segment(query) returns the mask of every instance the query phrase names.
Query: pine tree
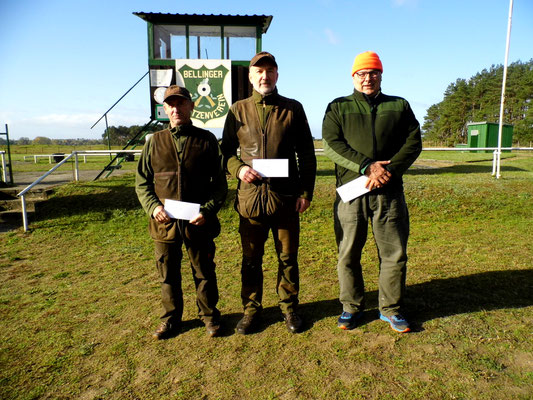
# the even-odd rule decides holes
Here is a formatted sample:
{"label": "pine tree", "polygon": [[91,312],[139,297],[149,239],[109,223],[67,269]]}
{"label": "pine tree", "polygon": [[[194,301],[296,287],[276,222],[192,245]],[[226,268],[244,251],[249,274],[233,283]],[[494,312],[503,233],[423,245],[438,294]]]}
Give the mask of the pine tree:
{"label": "pine tree", "polygon": [[[488,70],[484,70],[467,80],[459,78],[448,86],[443,97],[443,101],[428,108],[423,127],[425,135],[428,139],[443,142],[449,145],[467,142],[466,128],[467,122],[499,122],[500,105],[503,74],[503,65],[493,66]],[[533,96],[533,59],[526,63],[516,62],[509,66],[507,77],[504,116],[504,123],[514,125],[513,143],[528,143],[533,140],[533,112],[532,108]]]}

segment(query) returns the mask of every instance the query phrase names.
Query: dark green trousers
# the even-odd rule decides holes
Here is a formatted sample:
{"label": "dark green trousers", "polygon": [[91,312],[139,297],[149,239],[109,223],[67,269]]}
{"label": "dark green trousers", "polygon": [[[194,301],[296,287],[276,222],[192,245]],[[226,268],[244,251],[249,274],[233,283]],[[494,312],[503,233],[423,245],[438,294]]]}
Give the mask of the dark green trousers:
{"label": "dark green trousers", "polygon": [[162,321],[172,321],[177,322],[181,321],[183,312],[183,301],[181,263],[183,255],[182,246],[184,245],[188,255],[196,290],[196,301],[199,318],[205,323],[220,318],[220,313],[216,306],[219,299],[214,259],[215,251],[215,245],[212,239],[206,237],[192,241],[183,236],[185,221],[178,221],[179,234],[175,240],[169,243],[154,241],[155,249],[156,266],[160,277],[163,311],[161,317]]}
{"label": "dark green trousers", "polygon": [[263,276],[262,261],[264,253],[264,247],[270,230],[273,237],[278,260],[278,270],[276,286],[276,290],[279,297],[279,305],[283,313],[294,312],[298,304],[299,282],[298,256],[299,238],[299,216],[297,212],[285,210],[286,212],[279,213],[274,215],[251,219],[240,217],[239,231],[241,235],[243,254],[241,273],[242,284],[241,297],[245,314],[252,315],[262,310],[263,282]]}
{"label": "dark green trousers", "polygon": [[379,266],[379,309],[382,314],[388,316],[400,312],[405,290],[407,255],[407,245],[409,233],[409,217],[403,191],[397,190],[378,194],[369,193],[344,204],[337,194],[334,206],[334,226],[338,250],[338,261],[337,268],[340,290],[339,298],[345,312],[355,313],[364,309],[364,282],[361,263],[361,254],[367,239],[368,223],[370,221],[375,242],[378,250]]}

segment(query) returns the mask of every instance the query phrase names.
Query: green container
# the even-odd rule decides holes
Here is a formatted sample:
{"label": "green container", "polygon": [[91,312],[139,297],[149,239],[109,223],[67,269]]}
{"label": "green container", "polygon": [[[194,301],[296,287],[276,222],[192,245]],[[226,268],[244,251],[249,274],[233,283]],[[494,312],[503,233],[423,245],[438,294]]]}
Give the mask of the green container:
{"label": "green container", "polygon": [[[478,148],[491,147],[498,148],[498,137],[499,125],[498,123],[484,122],[473,122],[467,124],[468,136],[468,147],[473,148]],[[502,128],[502,147],[512,147],[513,125],[504,124]],[[494,151],[492,150],[480,150],[478,151],[474,150],[470,152],[484,152],[489,153]],[[510,149],[505,151],[510,152]]]}

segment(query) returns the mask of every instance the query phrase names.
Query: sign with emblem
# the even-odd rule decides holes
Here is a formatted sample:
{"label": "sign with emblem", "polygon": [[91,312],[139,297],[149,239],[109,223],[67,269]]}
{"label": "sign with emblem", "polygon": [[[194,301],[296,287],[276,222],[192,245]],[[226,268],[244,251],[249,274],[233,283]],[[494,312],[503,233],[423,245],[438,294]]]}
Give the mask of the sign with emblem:
{"label": "sign with emblem", "polygon": [[231,60],[180,59],[176,61],[176,84],[185,87],[190,91],[194,107],[191,117],[195,126],[203,128],[222,128],[231,103]]}

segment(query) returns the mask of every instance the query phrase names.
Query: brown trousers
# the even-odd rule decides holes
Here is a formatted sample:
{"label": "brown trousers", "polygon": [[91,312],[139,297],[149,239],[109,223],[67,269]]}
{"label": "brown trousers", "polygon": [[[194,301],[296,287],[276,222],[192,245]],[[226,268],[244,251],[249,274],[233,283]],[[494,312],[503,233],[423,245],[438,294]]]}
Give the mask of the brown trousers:
{"label": "brown trousers", "polygon": [[264,216],[252,219],[240,217],[240,224],[239,229],[243,252],[241,275],[242,282],[241,297],[245,314],[252,315],[262,310],[263,280],[262,260],[264,253],[264,247],[270,230],[273,237],[278,260],[278,270],[276,288],[279,299],[279,305],[283,313],[294,312],[298,304],[299,282],[299,272],[297,259],[299,243],[299,214],[295,211],[289,211],[285,212],[276,214],[272,216]]}
{"label": "brown trousers", "polygon": [[177,322],[181,321],[183,312],[183,295],[181,281],[181,263],[183,255],[182,246],[185,246],[189,259],[196,290],[196,301],[199,318],[205,323],[220,318],[220,313],[216,306],[219,297],[214,263],[215,245],[212,239],[204,237],[191,240],[184,236],[184,228],[188,222],[179,220],[177,221],[179,233],[172,242],[166,242],[154,241],[156,265],[160,277],[163,311],[161,317],[162,321],[170,321]]}

